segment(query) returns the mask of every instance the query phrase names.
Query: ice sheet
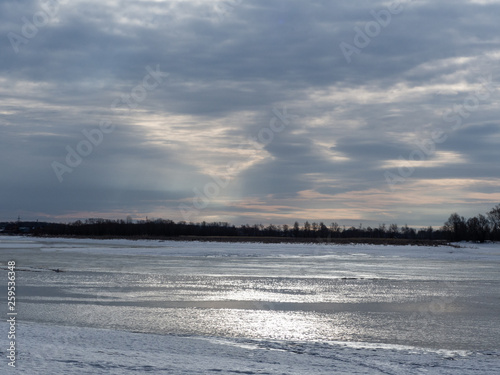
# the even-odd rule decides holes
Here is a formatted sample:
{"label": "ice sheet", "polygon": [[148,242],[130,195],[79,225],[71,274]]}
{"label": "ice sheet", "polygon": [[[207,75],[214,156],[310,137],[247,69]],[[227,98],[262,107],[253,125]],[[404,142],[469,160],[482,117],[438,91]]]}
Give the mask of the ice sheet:
{"label": "ice sheet", "polygon": [[[317,343],[277,341],[168,336],[79,327],[54,326],[32,323],[21,323],[18,328],[18,355],[15,374],[51,374],[55,375],[106,374],[126,375],[147,373],[176,375],[211,374],[288,374],[293,375],[320,374],[412,374],[467,375],[471,374],[494,375],[500,373],[500,358],[497,352],[472,353],[461,351],[435,351],[399,346],[358,343]],[[8,373],[4,345],[1,354],[4,362],[0,366],[0,373]],[[0,330],[6,333],[7,323],[1,322]]]}
{"label": "ice sheet", "polygon": [[363,244],[295,244],[287,243],[273,244],[187,241],[133,240],[118,239],[110,240],[75,239],[54,238],[0,237],[0,249],[25,248],[35,248],[48,252],[74,252],[91,254],[126,255],[144,256],[149,255],[215,257],[229,257],[233,256],[244,257],[295,256],[299,257],[308,256],[337,256],[398,257],[455,260],[500,260],[500,244],[493,243],[477,244],[463,242],[455,244],[461,247],[439,246],[390,246]]}

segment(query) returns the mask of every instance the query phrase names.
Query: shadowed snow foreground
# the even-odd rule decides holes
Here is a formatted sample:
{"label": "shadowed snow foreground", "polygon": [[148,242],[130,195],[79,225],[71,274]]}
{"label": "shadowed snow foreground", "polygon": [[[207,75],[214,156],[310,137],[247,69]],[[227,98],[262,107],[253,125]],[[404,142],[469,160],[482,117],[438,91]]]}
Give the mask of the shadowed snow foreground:
{"label": "shadowed snow foreground", "polygon": [[[19,323],[18,339],[19,351],[15,374],[34,374],[34,369],[39,374],[69,375],[74,374],[140,374],[147,373],[177,375],[208,374],[329,374],[447,374],[451,375],[470,374],[498,374],[500,370],[500,357],[498,352],[436,351],[393,345],[353,343],[318,343],[168,336],[88,328],[56,326],[33,323]],[[3,321],[0,325],[2,332],[8,328]]]}

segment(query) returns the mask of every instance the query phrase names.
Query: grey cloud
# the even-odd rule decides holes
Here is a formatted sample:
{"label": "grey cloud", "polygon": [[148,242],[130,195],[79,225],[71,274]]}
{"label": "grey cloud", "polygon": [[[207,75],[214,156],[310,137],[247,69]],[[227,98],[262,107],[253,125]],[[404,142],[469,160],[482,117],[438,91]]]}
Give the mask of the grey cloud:
{"label": "grey cloud", "polygon": [[[258,1],[244,1],[220,20],[208,2],[153,2],[113,4],[73,2],[61,4],[56,22],[49,22],[15,54],[6,35],[9,31],[20,32],[22,16],[30,17],[40,8],[37,1],[5,1],[0,3],[0,72],[2,109],[0,113],[1,174],[6,177],[0,191],[5,198],[0,203],[3,221],[17,216],[17,211],[56,217],[70,212],[131,210],[145,213],[161,206],[171,216],[180,202],[186,202],[213,177],[201,165],[224,166],[226,156],[214,156],[221,147],[234,148],[269,125],[273,108],[285,105],[298,118],[259,153],[267,158],[242,171],[224,193],[241,200],[271,196],[301,210],[294,200],[302,190],[310,190],[333,197],[340,194],[373,189],[387,190],[382,167],[386,162],[408,154],[415,148],[411,140],[444,125],[441,114],[464,100],[470,92],[456,87],[476,85],[482,73],[497,72],[498,60],[493,53],[499,50],[497,15],[499,4],[482,5],[465,1],[411,2],[348,64],[339,48],[339,42],[353,43],[354,28],[372,20],[371,10],[380,11],[386,4],[381,1]],[[437,146],[439,151],[453,151],[466,156],[466,163],[418,168],[407,183],[425,178],[498,178],[493,165],[498,155],[497,97],[492,94],[448,141]],[[64,160],[67,144],[73,146],[82,140],[81,130],[95,128],[103,117],[112,121],[118,126],[60,185],[49,164],[55,160]],[[129,93],[147,74],[145,67],[158,65],[171,76],[127,115],[109,109],[113,100]],[[227,215],[240,220],[252,220],[243,209],[239,212],[228,202],[214,202],[200,215]],[[442,208],[417,215],[419,222],[439,222]],[[218,135],[200,142],[193,137],[202,130]],[[344,98],[338,93],[358,90],[356,97]],[[400,219],[403,213],[391,206],[386,209]],[[476,190],[492,192],[490,187],[478,186]],[[210,151],[208,156],[200,152],[201,145]],[[183,132],[183,139],[171,136]],[[334,159],[339,154],[349,159]]]}

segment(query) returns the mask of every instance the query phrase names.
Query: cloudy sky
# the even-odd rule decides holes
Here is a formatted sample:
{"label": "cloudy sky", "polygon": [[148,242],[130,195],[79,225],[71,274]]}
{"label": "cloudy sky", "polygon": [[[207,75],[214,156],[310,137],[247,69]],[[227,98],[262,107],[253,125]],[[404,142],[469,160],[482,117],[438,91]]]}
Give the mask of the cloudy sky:
{"label": "cloudy sky", "polygon": [[234,223],[292,224],[304,220],[373,225],[388,223],[440,226],[455,210],[466,217],[485,212],[500,202],[500,173],[498,162],[500,139],[500,69],[500,1],[426,0],[403,1],[325,0],[174,0],[166,1],[70,0],[60,1],[0,0],[0,174],[0,220],[29,219],[64,221],[93,217],[120,219],[167,218],[177,221],[228,221]]}

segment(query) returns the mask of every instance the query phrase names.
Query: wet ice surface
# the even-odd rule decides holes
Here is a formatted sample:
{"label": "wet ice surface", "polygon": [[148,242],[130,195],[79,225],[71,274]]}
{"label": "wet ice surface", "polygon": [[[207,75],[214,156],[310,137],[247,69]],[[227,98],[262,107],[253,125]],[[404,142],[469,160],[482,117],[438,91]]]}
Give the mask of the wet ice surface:
{"label": "wet ice surface", "polygon": [[[500,245],[467,245],[463,248],[405,247],[354,245],[245,244],[188,242],[67,240],[0,237],[0,269],[10,260],[16,260],[18,271],[18,309],[20,317],[19,366],[36,366],[59,367],[62,373],[90,373],[101,365],[106,366],[106,373],[125,374],[150,370],[172,374],[221,373],[275,374],[334,373],[431,373],[441,374],[498,373],[500,340]],[[155,358],[156,344],[163,348],[161,358]],[[0,277],[6,279],[5,270],[1,270]]]}

